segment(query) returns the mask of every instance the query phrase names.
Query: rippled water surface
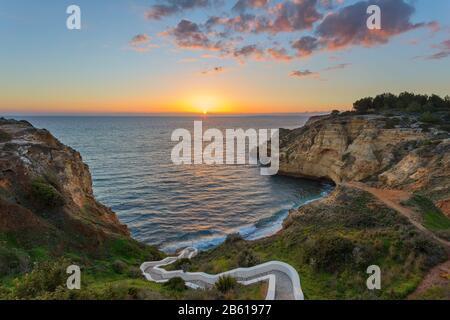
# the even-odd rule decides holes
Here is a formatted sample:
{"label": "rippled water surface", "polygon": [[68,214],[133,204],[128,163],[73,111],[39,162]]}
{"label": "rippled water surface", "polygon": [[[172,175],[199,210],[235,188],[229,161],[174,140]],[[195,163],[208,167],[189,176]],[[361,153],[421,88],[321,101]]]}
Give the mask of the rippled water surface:
{"label": "rippled water surface", "polygon": [[204,120],[204,128],[218,128],[224,131],[228,128],[292,128],[301,126],[308,120],[306,116],[255,117],[213,117],[198,119],[187,117],[23,117],[37,127],[48,129],[61,141],[79,151],[90,168],[93,177],[95,194],[97,199],[114,210],[122,221],[128,225],[134,237],[144,242],[158,246],[168,252],[187,245],[193,245],[203,249],[219,244],[230,233],[239,232],[248,239],[256,239],[278,231],[289,210],[322,196],[330,187],[321,183],[284,177],[273,177],[261,176],[258,168],[254,166],[174,166],[169,155],[175,143],[171,142],[171,133],[178,128],[185,128],[192,131],[194,120]]}

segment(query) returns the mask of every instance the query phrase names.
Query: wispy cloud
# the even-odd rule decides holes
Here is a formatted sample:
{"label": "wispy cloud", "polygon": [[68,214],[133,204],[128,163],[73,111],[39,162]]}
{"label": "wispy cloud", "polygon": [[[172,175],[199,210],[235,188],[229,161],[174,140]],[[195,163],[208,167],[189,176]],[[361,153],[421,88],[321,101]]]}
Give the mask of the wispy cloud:
{"label": "wispy cloud", "polygon": [[290,73],[291,78],[292,77],[301,78],[306,78],[310,77],[315,78],[319,78],[319,73],[310,71],[311,70],[305,69],[307,70],[295,70]]}
{"label": "wispy cloud", "polygon": [[134,51],[141,52],[145,52],[153,48],[157,47],[157,45],[151,43],[151,37],[146,34],[139,34],[135,36],[129,41],[129,44]]}
{"label": "wispy cloud", "polygon": [[248,45],[241,48],[235,50],[233,54],[236,58],[243,62],[245,58],[249,58],[250,57],[257,60],[262,60],[264,56],[264,50],[253,44],[254,45]]}
{"label": "wispy cloud", "polygon": [[289,55],[286,49],[282,48],[271,48],[267,49],[267,51],[268,55],[273,59],[279,61],[291,61],[293,58],[293,56]]}
{"label": "wispy cloud", "polygon": [[323,70],[326,71],[331,71],[344,69],[352,65],[349,63],[341,63],[343,64],[339,64],[334,66],[327,67],[327,68]]}
{"label": "wispy cloud", "polygon": [[438,45],[433,46],[434,48],[439,50],[438,52],[425,56],[420,57],[423,58],[427,60],[438,60],[450,57],[450,39],[442,42]]}
{"label": "wispy cloud", "polygon": [[343,63],[341,64],[340,64],[328,67],[319,72],[315,72],[308,70],[310,69],[302,70],[296,70],[291,72],[289,76],[299,78],[304,78],[311,77],[320,80],[326,80],[321,78],[321,73],[344,69],[350,66],[352,64],[347,63]]}
{"label": "wispy cloud", "polygon": [[204,7],[211,5],[209,0],[166,0],[161,2],[161,4],[157,4],[150,7],[145,13],[146,18],[152,20],[159,20],[163,18],[186,10]]}
{"label": "wispy cloud", "polygon": [[204,75],[214,75],[222,73],[226,71],[226,69],[225,68],[221,66],[218,66],[210,69],[204,70],[199,74]]}

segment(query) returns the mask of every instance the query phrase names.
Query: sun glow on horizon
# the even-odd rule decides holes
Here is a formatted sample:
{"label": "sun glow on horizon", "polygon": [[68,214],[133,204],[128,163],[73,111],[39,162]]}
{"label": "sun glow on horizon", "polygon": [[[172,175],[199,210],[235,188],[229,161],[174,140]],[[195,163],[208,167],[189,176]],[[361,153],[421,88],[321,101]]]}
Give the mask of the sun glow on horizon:
{"label": "sun glow on horizon", "polygon": [[183,108],[186,112],[197,113],[205,115],[212,113],[225,113],[229,112],[229,111],[224,100],[214,95],[196,95],[186,99],[183,103],[184,107]]}

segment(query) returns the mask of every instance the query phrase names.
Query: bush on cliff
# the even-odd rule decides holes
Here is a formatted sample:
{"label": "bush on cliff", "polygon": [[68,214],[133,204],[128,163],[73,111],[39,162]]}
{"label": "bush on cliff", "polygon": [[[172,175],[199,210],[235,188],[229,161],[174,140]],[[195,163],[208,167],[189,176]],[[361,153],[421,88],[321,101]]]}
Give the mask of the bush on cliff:
{"label": "bush on cliff", "polygon": [[189,269],[192,263],[190,259],[184,258],[176,261],[173,265],[173,270],[181,270],[184,272],[190,271],[189,270]]}
{"label": "bush on cliff", "polygon": [[427,111],[422,114],[420,118],[420,121],[426,123],[436,124],[440,122],[439,119],[440,118],[435,117],[431,112]]}
{"label": "bush on cliff", "polygon": [[260,259],[254,254],[254,252],[248,249],[246,249],[240,253],[237,258],[239,267],[249,268],[257,265],[260,263]]}
{"label": "bush on cliff", "polygon": [[112,268],[116,273],[120,274],[124,274],[127,270],[127,264],[124,262],[120,260],[115,260],[112,264]]}
{"label": "bush on cliff", "polygon": [[30,267],[30,257],[25,253],[16,248],[11,248],[0,246],[0,276],[7,276],[12,274],[25,272],[29,271]]}
{"label": "bush on cliff", "polygon": [[182,278],[178,277],[170,279],[168,282],[166,282],[163,286],[172,291],[181,292],[187,290],[185,282]]}
{"label": "bush on cliff", "polygon": [[216,281],[215,287],[217,290],[224,294],[232,290],[237,287],[237,282],[235,278],[228,276],[221,276],[217,282]]}
{"label": "bush on cliff", "polygon": [[306,249],[305,256],[306,260],[315,268],[320,271],[323,271],[333,273],[343,269],[349,262],[355,262],[352,260],[354,248],[352,241],[346,239],[346,238],[334,236],[324,237],[312,241]]}
{"label": "bush on cliff", "polygon": [[58,288],[62,288],[65,286],[67,278],[66,269],[71,263],[63,258],[55,261],[47,261],[37,264],[33,271],[27,274],[19,280],[16,280],[13,290],[14,299],[32,299],[55,292]]}
{"label": "bush on cliff", "polygon": [[38,207],[48,209],[52,209],[57,208],[63,206],[65,202],[63,197],[55,187],[48,183],[43,179],[36,179],[31,182],[31,197],[33,201]]}
{"label": "bush on cliff", "polygon": [[231,244],[239,242],[244,240],[243,239],[242,236],[238,233],[232,233],[234,234],[229,234],[226,238],[225,243],[227,244]]}
{"label": "bush on cliff", "polygon": [[7,142],[11,140],[11,135],[5,131],[1,130],[0,131],[0,143]]}

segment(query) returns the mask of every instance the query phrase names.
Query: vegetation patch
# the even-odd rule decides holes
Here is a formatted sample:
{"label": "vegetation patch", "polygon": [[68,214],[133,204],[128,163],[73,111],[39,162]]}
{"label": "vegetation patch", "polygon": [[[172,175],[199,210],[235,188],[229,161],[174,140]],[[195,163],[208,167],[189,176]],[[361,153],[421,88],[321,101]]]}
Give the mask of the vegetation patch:
{"label": "vegetation patch", "polygon": [[419,211],[423,220],[423,225],[428,229],[436,233],[440,236],[450,241],[450,219],[438,208],[434,205],[433,201],[426,197],[418,194],[416,194],[406,203],[409,205],[416,208],[417,211]]}
{"label": "vegetation patch", "polygon": [[[291,224],[281,233],[272,237],[251,242],[243,241],[229,242],[207,252],[202,252],[192,260],[191,270],[215,274],[239,267],[241,262],[239,257],[246,249],[259,258],[261,263],[276,260],[291,264],[299,273],[306,299],[404,299],[415,290],[424,275],[428,270],[446,259],[446,251],[433,241],[422,234],[402,216],[375,200],[369,193],[341,188],[335,194],[336,200],[331,205],[325,202],[312,204],[299,209],[299,213],[291,217]],[[368,291],[366,283],[368,277],[366,270],[371,265],[379,265],[382,270],[382,290]]]}
{"label": "vegetation patch", "polygon": [[174,277],[176,278],[171,278],[169,281],[164,284],[164,287],[172,291],[178,292],[182,292],[186,290],[187,288],[185,282],[182,278],[178,277]]}
{"label": "vegetation patch", "polygon": [[259,264],[260,264],[261,260],[260,259],[253,251],[249,249],[245,249],[239,254],[237,258],[239,267],[248,268],[253,267]]}
{"label": "vegetation patch", "polygon": [[433,115],[430,111],[427,111],[423,113],[420,118],[420,121],[425,123],[436,124],[440,122],[439,118]]}
{"label": "vegetation patch", "polygon": [[[450,122],[450,95],[443,98],[437,95],[426,95],[404,92],[397,95],[390,93],[385,93],[372,97],[366,97],[359,100],[353,104],[354,112],[342,113],[343,116],[350,114],[380,114],[389,118],[386,121],[385,129],[392,129],[399,125],[403,125],[408,126],[415,122],[420,122],[419,126],[425,132],[429,132],[430,128],[433,127],[448,132],[450,131],[449,120]],[[400,122],[399,116],[402,117]]]}
{"label": "vegetation patch", "polygon": [[237,284],[237,283],[236,279],[230,276],[221,276],[215,284],[215,288],[222,293],[226,294],[227,293],[236,288]]}
{"label": "vegetation patch", "polygon": [[40,178],[32,181],[31,184],[31,197],[33,201],[38,207],[47,209],[51,209],[58,208],[63,206],[65,202],[63,197],[57,189],[46,181],[45,179]]}
{"label": "vegetation patch", "polygon": [[3,130],[0,130],[0,143],[2,143],[10,141],[12,138],[10,134]]}

